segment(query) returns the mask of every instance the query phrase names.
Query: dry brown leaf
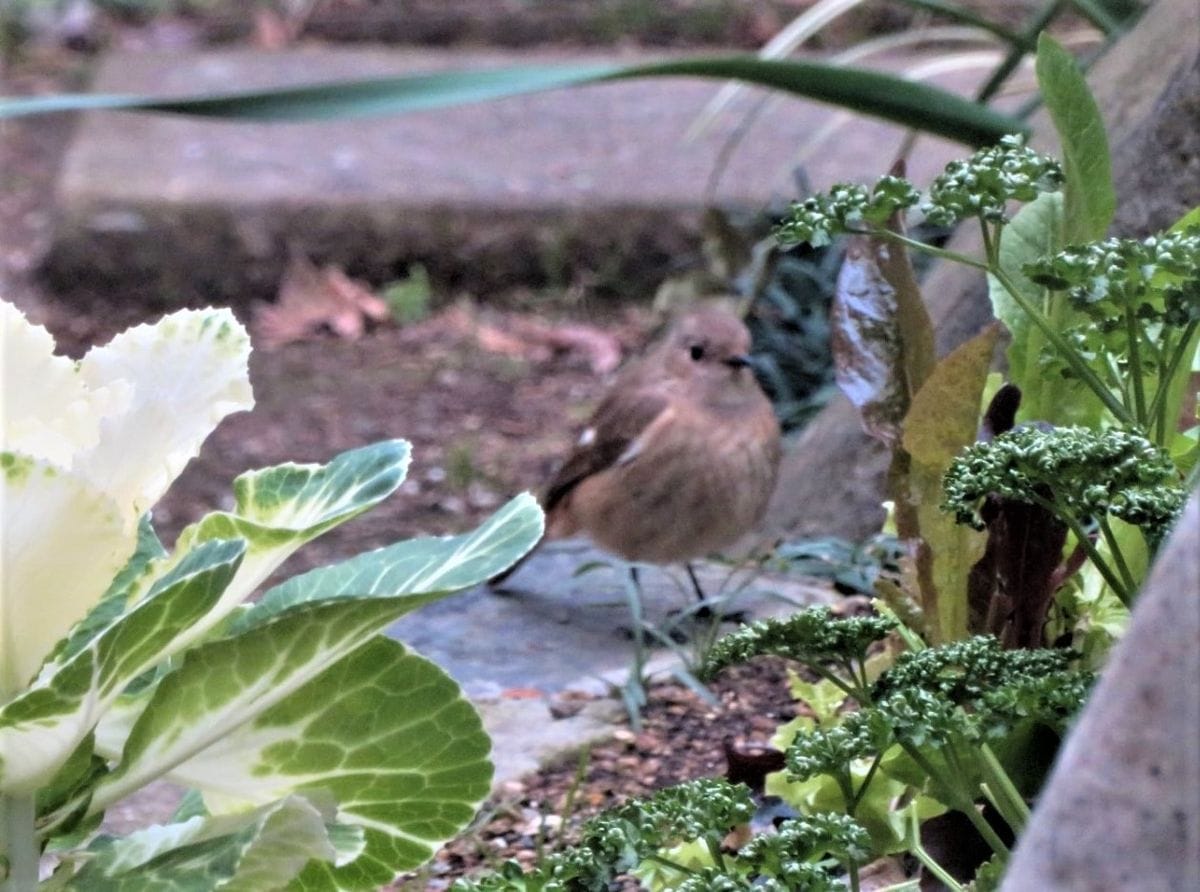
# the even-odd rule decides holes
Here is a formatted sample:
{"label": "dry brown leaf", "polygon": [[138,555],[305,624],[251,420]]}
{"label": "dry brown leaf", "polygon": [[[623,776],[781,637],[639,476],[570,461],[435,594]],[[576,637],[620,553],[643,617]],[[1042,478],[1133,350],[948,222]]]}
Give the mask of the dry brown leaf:
{"label": "dry brown leaf", "polygon": [[595,327],[576,323],[552,324],[530,317],[517,317],[512,319],[509,331],[481,323],[476,330],[477,341],[483,349],[532,361],[545,361],[555,354],[563,353],[580,355],[586,359],[590,368],[597,374],[606,374],[619,366],[622,356],[621,341],[616,335]]}
{"label": "dry brown leaf", "polygon": [[255,309],[252,327],[256,342],[261,349],[272,350],[284,344],[307,339],[327,328],[344,339],[355,340],[363,333],[366,320],[380,321],[388,317],[387,305],[365,286],[349,277],[341,269],[331,265],[320,269],[299,251],[292,251],[281,281],[277,301],[272,304],[259,304]]}

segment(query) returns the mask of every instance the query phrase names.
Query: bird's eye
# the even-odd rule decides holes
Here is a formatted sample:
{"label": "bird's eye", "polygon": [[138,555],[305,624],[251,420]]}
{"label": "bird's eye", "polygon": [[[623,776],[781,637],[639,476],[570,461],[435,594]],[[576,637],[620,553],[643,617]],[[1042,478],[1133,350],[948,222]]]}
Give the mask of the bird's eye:
{"label": "bird's eye", "polygon": [[694,344],[689,349],[689,355],[693,361],[700,361],[705,356],[705,347],[701,344]]}

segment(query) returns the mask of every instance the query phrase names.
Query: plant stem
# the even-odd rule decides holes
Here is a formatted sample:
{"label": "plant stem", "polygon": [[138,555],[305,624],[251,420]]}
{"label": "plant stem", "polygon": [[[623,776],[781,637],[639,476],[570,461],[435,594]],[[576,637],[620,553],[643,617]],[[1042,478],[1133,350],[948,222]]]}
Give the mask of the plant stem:
{"label": "plant stem", "polygon": [[1010,853],[1008,847],[978,810],[972,797],[964,793],[958,783],[959,777],[948,778],[937,771],[935,767],[916,746],[901,742],[901,746],[919,767],[932,779],[936,781],[949,793],[954,801],[946,803],[964,815],[981,835],[992,851],[1006,859]]}
{"label": "plant stem", "polygon": [[855,818],[857,808],[866,792],[880,764],[882,757],[882,752],[876,754],[868,771],[848,807],[848,813],[851,818]]}
{"label": "plant stem", "polygon": [[1127,409],[1114,396],[1079,354],[1049,322],[1040,311],[1017,288],[1010,277],[998,266],[988,270],[1057,350],[1073,371],[1092,390],[1118,421],[1131,426],[1137,422]]}
{"label": "plant stem", "polygon": [[998,243],[993,240],[987,221],[982,217],[978,217],[983,243],[985,256],[989,267],[998,267]]}
{"label": "plant stem", "polygon": [[828,681],[848,696],[854,698],[861,706],[869,705],[869,696],[866,703],[859,698],[863,693],[853,686],[847,683],[836,674],[825,669],[815,663],[807,663],[806,661],[805,665],[812,670],[822,678]]}
{"label": "plant stem", "polygon": [[908,812],[909,826],[907,843],[909,850],[931,874],[953,892],[962,892],[963,887],[925,850],[921,843],[920,836],[920,826],[916,801],[909,806]]}
{"label": "plant stem", "polygon": [[1151,427],[1146,412],[1145,388],[1142,376],[1142,369],[1140,343],[1140,335],[1136,319],[1131,311],[1127,310],[1124,314],[1125,325],[1128,342],[1128,353],[1134,398],[1135,415],[1140,425],[1147,430]]}
{"label": "plant stem", "polygon": [[1157,389],[1150,410],[1151,414],[1158,416],[1158,433],[1156,444],[1165,447],[1168,430],[1168,423],[1172,423],[1176,420],[1166,418],[1167,399],[1172,383],[1186,354],[1200,322],[1190,322],[1184,329],[1181,340],[1171,354],[1171,358],[1164,373],[1160,375]]}
{"label": "plant stem", "polygon": [[1106,516],[1100,516],[1099,525],[1103,536],[1108,545],[1123,581],[1131,593],[1137,589],[1137,583],[1124,558],[1123,552]]}
{"label": "plant stem", "polygon": [[1132,593],[1125,585],[1105,560],[1078,521],[1073,517],[1064,514],[1055,510],[1052,504],[1043,500],[1036,500],[1044,507],[1051,511],[1069,527],[1089,559],[1097,568],[1107,583],[1126,607],[1132,607]]}
{"label": "plant stem", "polygon": [[1014,832],[1019,835],[1030,817],[1030,809],[991,748],[987,743],[981,743],[980,750],[984,774],[987,779],[984,786],[989,799]]}
{"label": "plant stem", "polygon": [[631,727],[636,733],[641,731],[641,708],[646,700],[644,674],[646,659],[646,646],[641,591],[635,565],[630,565],[625,581],[625,589],[632,622],[633,650],[633,659],[632,670],[623,692]]}
{"label": "plant stem", "polygon": [[714,839],[710,837],[704,840],[707,849],[716,867],[723,872],[727,872],[727,867],[724,856],[720,839]]}
{"label": "plant stem", "polygon": [[0,856],[7,860],[7,874],[0,882],[0,892],[32,892],[37,888],[40,853],[35,834],[36,805],[34,794],[24,795],[0,795]]}
{"label": "plant stem", "polygon": [[653,862],[678,872],[685,876],[690,876],[695,875],[696,871],[660,854],[651,854],[646,856],[645,860]]}
{"label": "plant stem", "polygon": [[887,229],[880,229],[867,230],[846,230],[850,233],[891,240],[927,254],[933,256],[987,271],[987,264],[967,255],[929,245]]}

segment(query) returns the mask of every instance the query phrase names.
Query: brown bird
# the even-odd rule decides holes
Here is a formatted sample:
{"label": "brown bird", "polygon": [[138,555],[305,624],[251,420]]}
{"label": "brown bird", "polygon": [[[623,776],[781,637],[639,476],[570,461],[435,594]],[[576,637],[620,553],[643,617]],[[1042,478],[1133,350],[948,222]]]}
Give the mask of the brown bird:
{"label": "brown bird", "polygon": [[[572,450],[545,491],[546,540],[586,533],[600,547],[632,562],[664,563],[687,562],[732,545],[760,521],[775,484],[780,454],[780,431],[772,407],[754,377],[749,356],[750,335],[743,323],[729,312],[703,308],[683,315],[642,357],[629,363],[619,374]],[[690,565],[686,566],[698,596],[704,598]],[[502,582],[516,567],[492,581]]]}

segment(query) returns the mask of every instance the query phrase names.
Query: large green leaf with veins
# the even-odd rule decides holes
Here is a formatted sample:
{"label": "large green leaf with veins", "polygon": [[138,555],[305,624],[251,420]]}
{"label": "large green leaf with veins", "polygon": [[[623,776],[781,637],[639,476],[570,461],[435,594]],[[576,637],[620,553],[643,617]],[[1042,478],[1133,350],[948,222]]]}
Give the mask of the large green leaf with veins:
{"label": "large green leaf with veins", "polygon": [[[359,856],[342,867],[315,861],[303,873],[303,888],[376,889],[400,872],[420,865],[470,821],[491,786],[490,744],[477,714],[453,680],[434,664],[379,635],[336,659],[306,662],[323,668],[312,674],[289,664],[330,650],[331,642],[353,640],[354,631],[398,615],[393,599],[363,604],[345,601],[307,607],[237,636],[200,647],[157,687],[153,704],[134,725],[120,767],[97,786],[96,801],[103,805],[141,784],[166,764],[186,757],[168,777],[201,790],[210,810],[232,816],[296,793],[334,798],[339,824],[361,827],[365,846]],[[432,597],[408,599],[420,605]]]}
{"label": "large green leaf with veins", "polygon": [[[479,583],[513,564],[540,539],[543,527],[541,510],[526,493],[513,499],[474,532],[454,537],[420,539],[366,553],[338,565],[307,573],[278,587],[232,625],[228,636],[193,646],[176,669],[151,686],[121,699],[97,727],[96,750],[118,764],[93,789],[89,809],[95,815],[154,778],[165,776],[203,792],[208,807],[223,814],[239,814],[295,793],[320,789],[335,796],[342,822],[362,825],[368,845],[356,864],[318,872],[320,888],[371,888],[426,860],[438,844],[461,830],[487,791],[491,769],[486,760],[488,743],[472,707],[463,700],[457,686],[436,667],[377,634],[401,616],[452,591]],[[378,777],[370,781],[373,760],[382,760]],[[353,779],[343,768],[347,759],[358,770]]]}

